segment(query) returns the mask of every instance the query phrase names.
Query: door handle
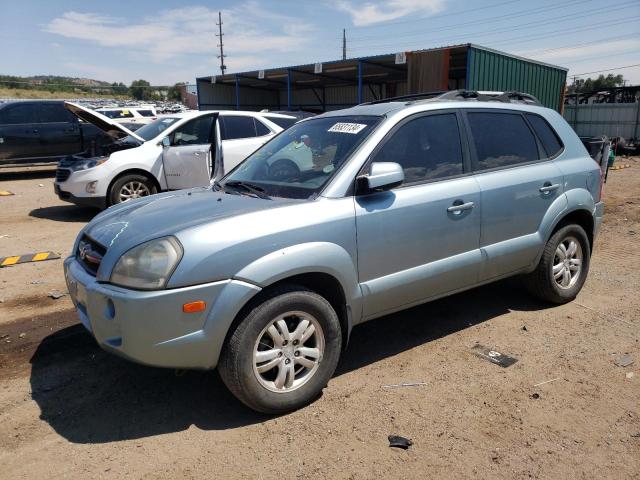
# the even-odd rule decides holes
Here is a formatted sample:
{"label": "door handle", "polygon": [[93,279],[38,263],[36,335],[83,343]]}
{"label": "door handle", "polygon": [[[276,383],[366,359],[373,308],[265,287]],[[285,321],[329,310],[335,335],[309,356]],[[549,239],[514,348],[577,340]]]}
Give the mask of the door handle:
{"label": "door handle", "polygon": [[204,154],[209,153],[205,150],[200,150],[202,151],[194,151],[194,155],[197,156],[201,156],[199,155]]}
{"label": "door handle", "polygon": [[474,206],[474,202],[467,202],[465,203],[455,204],[455,203],[451,206],[447,208],[447,212],[453,213],[455,214],[459,214],[463,211],[472,209]]}
{"label": "door handle", "polygon": [[560,186],[560,184],[551,184],[548,182],[538,189],[542,193],[546,193],[551,192],[557,190]]}

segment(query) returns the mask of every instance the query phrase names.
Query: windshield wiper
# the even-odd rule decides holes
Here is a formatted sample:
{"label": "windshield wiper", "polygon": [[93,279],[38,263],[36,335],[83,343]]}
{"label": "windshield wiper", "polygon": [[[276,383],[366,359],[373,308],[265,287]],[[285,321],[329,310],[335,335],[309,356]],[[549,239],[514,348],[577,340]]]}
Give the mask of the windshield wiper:
{"label": "windshield wiper", "polygon": [[257,185],[251,183],[238,180],[231,180],[224,183],[223,187],[230,187],[235,188],[239,187],[253,194],[262,199],[266,199],[270,200],[272,198],[266,194],[264,188]]}

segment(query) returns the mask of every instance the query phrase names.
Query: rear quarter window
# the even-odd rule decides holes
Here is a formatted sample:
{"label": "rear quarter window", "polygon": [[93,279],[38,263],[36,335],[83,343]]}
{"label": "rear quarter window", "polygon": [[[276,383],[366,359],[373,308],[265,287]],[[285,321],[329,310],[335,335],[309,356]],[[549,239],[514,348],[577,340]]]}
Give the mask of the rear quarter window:
{"label": "rear quarter window", "polygon": [[555,157],[564,147],[557,134],[545,119],[538,115],[534,114],[526,114],[527,119],[531,125],[542,144],[546,154],[547,158]]}
{"label": "rear quarter window", "polygon": [[277,125],[284,129],[288,128],[298,121],[296,118],[291,118],[271,116],[265,115],[265,119],[266,118]]}

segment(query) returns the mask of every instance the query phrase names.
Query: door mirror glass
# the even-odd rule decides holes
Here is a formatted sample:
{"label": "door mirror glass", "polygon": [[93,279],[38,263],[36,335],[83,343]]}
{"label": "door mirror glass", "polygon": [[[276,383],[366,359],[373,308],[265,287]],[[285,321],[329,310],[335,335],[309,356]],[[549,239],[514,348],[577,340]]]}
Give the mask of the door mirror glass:
{"label": "door mirror glass", "polygon": [[169,137],[167,136],[168,137],[164,137],[161,141],[161,145],[164,147],[169,147],[171,143],[171,141]]}
{"label": "door mirror glass", "polygon": [[403,169],[400,164],[393,162],[374,162],[371,164],[369,174],[358,177],[359,182],[364,183],[365,190],[370,191],[378,190],[379,191],[389,190],[403,183],[405,178]]}

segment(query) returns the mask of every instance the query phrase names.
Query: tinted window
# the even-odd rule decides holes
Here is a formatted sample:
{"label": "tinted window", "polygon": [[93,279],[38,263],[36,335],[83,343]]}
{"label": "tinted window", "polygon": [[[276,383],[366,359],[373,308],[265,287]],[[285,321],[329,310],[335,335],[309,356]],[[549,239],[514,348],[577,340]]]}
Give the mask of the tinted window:
{"label": "tinted window", "polygon": [[420,117],[410,121],[399,128],[375,155],[373,162],[395,162],[400,164],[405,172],[405,184],[447,177],[463,173],[462,153],[458,125],[455,113]]}
{"label": "tinted window", "polygon": [[265,115],[265,119],[266,118],[277,125],[284,129],[288,128],[292,125],[297,122],[297,119],[295,118],[278,117]]}
{"label": "tinted window", "polygon": [[40,121],[44,123],[65,122],[74,122],[76,118],[75,116],[65,109],[62,104],[49,103],[51,104],[42,104],[39,110],[39,115]]}
{"label": "tinted window", "polygon": [[224,124],[224,133],[223,140],[238,139],[256,137],[256,130],[253,117],[247,116],[237,116],[234,115],[222,117]]}
{"label": "tinted window", "polygon": [[563,147],[556,133],[555,132],[545,119],[537,115],[531,114],[526,114],[527,119],[533,128],[536,134],[540,140],[548,157],[554,157]]}
{"label": "tinted window", "polygon": [[138,112],[141,116],[146,117],[151,117],[155,116],[152,110],[138,110]]}
{"label": "tinted window", "polygon": [[210,115],[196,118],[177,128],[173,134],[172,144],[177,146],[184,145],[192,145],[207,144],[212,142],[211,138],[212,128],[214,117]]}
{"label": "tinted window", "polygon": [[468,118],[478,159],[478,169],[482,170],[519,164],[539,159],[537,144],[533,134],[520,114],[481,112],[468,112]]}
{"label": "tinted window", "polygon": [[257,135],[258,136],[262,136],[267,135],[272,133],[270,129],[260,121],[257,119],[253,119],[255,120],[255,124]]}
{"label": "tinted window", "polygon": [[9,106],[1,110],[0,111],[0,123],[5,124],[15,124],[38,123],[38,114],[39,105],[35,104],[23,104],[21,105]]}

